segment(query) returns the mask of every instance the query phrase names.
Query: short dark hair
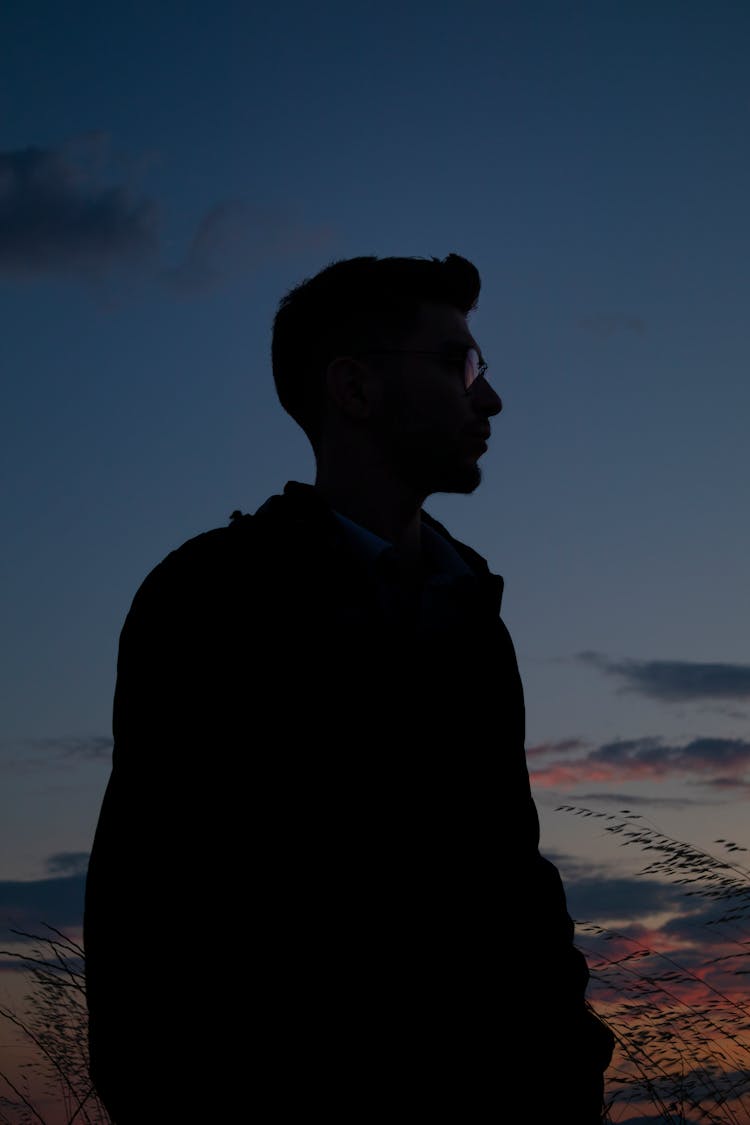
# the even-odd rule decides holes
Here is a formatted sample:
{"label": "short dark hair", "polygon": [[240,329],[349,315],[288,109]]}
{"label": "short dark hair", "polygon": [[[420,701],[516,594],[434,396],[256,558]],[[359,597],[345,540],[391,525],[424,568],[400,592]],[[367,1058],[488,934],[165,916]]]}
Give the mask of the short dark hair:
{"label": "short dark hair", "polygon": [[470,261],[454,253],[444,258],[363,256],[335,261],[288,292],[280,302],[273,322],[272,347],[272,369],[279,401],[315,445],[323,415],[325,373],[330,362],[337,357],[373,349],[384,344],[394,345],[415,325],[421,304],[446,304],[466,314],[476,307],[481,285],[479,271]]}

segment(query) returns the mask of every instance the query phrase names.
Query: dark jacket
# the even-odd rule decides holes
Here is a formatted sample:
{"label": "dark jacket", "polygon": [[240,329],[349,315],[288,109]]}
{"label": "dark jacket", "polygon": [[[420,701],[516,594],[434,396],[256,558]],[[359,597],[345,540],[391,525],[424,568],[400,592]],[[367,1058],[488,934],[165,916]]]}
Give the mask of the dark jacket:
{"label": "dark jacket", "polygon": [[88,872],[84,928],[92,1076],[116,1123],[235,1120],[260,1103],[277,1107],[265,1120],[285,1122],[322,1109],[333,1122],[432,1118],[479,1121],[469,1106],[510,1106],[508,1089],[523,1092],[536,1075],[556,1066],[573,1099],[590,1095],[610,1057],[610,1037],[586,1007],[587,967],[578,951],[558,871],[538,854],[539,827],[524,756],[524,703],[513,645],[499,614],[503,584],[481,557],[423,512],[424,522],[449,541],[473,574],[453,584],[439,619],[422,620],[408,606],[384,612],[381,584],[353,551],[339,521],[309,486],[291,483],[257,512],[186,542],[152,571],[135,595],[120,641],[114,711],[113,769],[99,819]]}

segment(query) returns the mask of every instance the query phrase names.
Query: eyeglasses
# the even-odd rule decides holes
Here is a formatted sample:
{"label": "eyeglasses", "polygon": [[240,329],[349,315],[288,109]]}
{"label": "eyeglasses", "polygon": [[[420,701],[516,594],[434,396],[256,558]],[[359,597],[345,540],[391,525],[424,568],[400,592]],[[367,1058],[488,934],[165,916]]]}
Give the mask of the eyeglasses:
{"label": "eyeglasses", "polygon": [[445,351],[402,349],[371,349],[362,354],[370,354],[374,355],[385,354],[402,354],[421,355],[437,357],[448,367],[455,369],[462,368],[465,389],[467,394],[478,378],[485,376],[488,366],[486,362],[480,358],[478,351],[472,347],[467,350],[463,355],[455,354]]}

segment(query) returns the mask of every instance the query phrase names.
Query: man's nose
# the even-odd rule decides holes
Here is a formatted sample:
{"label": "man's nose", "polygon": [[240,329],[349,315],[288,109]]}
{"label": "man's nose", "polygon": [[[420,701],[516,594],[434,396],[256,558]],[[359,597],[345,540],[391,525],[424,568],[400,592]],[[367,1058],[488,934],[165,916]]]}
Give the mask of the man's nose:
{"label": "man's nose", "polygon": [[476,389],[479,393],[476,396],[477,404],[483,413],[490,417],[499,414],[503,408],[502,400],[489,383],[486,378],[482,377],[477,382]]}

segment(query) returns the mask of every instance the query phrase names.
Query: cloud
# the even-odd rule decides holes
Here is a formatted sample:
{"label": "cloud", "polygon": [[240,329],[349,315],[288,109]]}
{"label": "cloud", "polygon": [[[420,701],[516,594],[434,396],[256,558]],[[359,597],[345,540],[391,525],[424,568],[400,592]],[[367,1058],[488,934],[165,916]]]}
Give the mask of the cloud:
{"label": "cloud", "polygon": [[47,857],[46,866],[51,875],[59,875],[63,876],[85,874],[88,866],[89,852],[61,852]]}
{"label": "cloud", "polygon": [[536,758],[545,757],[549,755],[561,755],[570,753],[584,748],[588,744],[580,738],[570,738],[567,739],[542,743],[527,747],[526,752],[527,760]]}
{"label": "cloud", "polygon": [[31,740],[26,745],[31,749],[55,758],[62,757],[69,758],[73,757],[88,760],[96,760],[110,757],[113,746],[112,736],[102,735],[74,736],[70,735]]}
{"label": "cloud", "polygon": [[532,771],[532,785],[537,788],[569,788],[585,782],[609,784],[622,781],[661,781],[677,779],[693,780],[720,790],[736,792],[750,789],[746,774],[750,769],[750,742],[742,739],[696,738],[683,745],[670,745],[659,737],[643,737],[638,739],[614,741],[594,748],[573,762],[555,762]]}
{"label": "cloud", "polygon": [[43,274],[68,274],[92,277],[107,272],[116,264],[143,264],[155,255],[158,242],[156,205],[153,200],[135,197],[125,186],[99,183],[100,145],[95,142],[87,148],[52,149],[36,147],[0,152],[0,273],[18,277]]}
{"label": "cloud", "polygon": [[67,764],[72,759],[83,761],[99,761],[110,765],[113,745],[112,737],[104,735],[64,735],[51,737],[21,740],[0,740],[0,757],[3,771],[22,776],[57,769],[68,768]]}
{"label": "cloud", "polygon": [[327,227],[308,228],[285,212],[251,207],[240,201],[226,201],[211,208],[200,221],[181,264],[164,272],[165,283],[178,293],[191,293],[213,287],[219,282],[248,273],[265,261],[324,246],[331,238],[331,231]]}
{"label": "cloud", "polygon": [[661,881],[644,879],[601,876],[578,876],[566,870],[565,887],[569,910],[574,919],[605,921],[608,925],[627,924],[650,915],[681,914],[685,911],[684,892],[683,888],[670,886]]}
{"label": "cloud", "polygon": [[[734,853],[717,840],[726,853],[722,855],[718,847],[711,854],[663,834],[638,817],[625,820],[607,817],[615,824],[607,830],[615,833],[623,847],[631,843],[643,850],[645,867],[637,877],[613,875],[609,866],[550,852],[545,853],[564,873],[566,895],[576,917],[589,920],[607,919],[609,925],[638,919],[641,926],[645,917],[656,914],[669,915],[669,920],[660,924],[659,932],[679,939],[683,945],[696,940],[696,929],[714,927],[724,922],[727,911],[739,910],[746,916],[750,911],[750,901],[745,870],[731,866],[737,862]],[[653,868],[655,863],[661,864],[662,876],[656,879]],[[703,940],[710,942],[718,940],[715,934],[703,933]],[[714,876],[720,871],[725,880],[720,884]],[[656,853],[661,855],[661,860],[653,860]]]}
{"label": "cloud", "polygon": [[45,924],[61,929],[79,928],[82,922],[85,884],[85,873],[79,872],[41,880],[0,882],[0,940],[16,942],[17,938],[11,931],[16,930],[38,933]]}
{"label": "cloud", "polygon": [[61,930],[78,929],[82,926],[85,885],[89,856],[88,852],[61,852],[48,855],[45,865],[51,876],[47,879],[22,881],[0,881],[0,940],[12,942],[20,940],[16,930],[45,936],[44,926],[51,926]]}
{"label": "cloud", "polygon": [[594,652],[578,653],[577,659],[609,675],[620,677],[626,684],[622,690],[635,692],[666,702],[714,699],[739,699],[750,698],[750,665],[722,663],[709,663],[678,661],[647,661],[631,659],[613,660],[602,654]]}
{"label": "cloud", "polygon": [[91,134],[54,149],[35,146],[0,153],[0,276],[27,278],[50,275],[100,282],[127,268],[129,283],[135,274],[176,294],[194,294],[252,272],[270,260],[319,249],[332,241],[332,231],[329,227],[308,225],[283,208],[254,206],[241,200],[219,201],[199,216],[185,250],[176,255],[178,265],[164,263],[161,236],[163,206],[122,181],[122,172],[107,172],[109,141],[105,134]]}

